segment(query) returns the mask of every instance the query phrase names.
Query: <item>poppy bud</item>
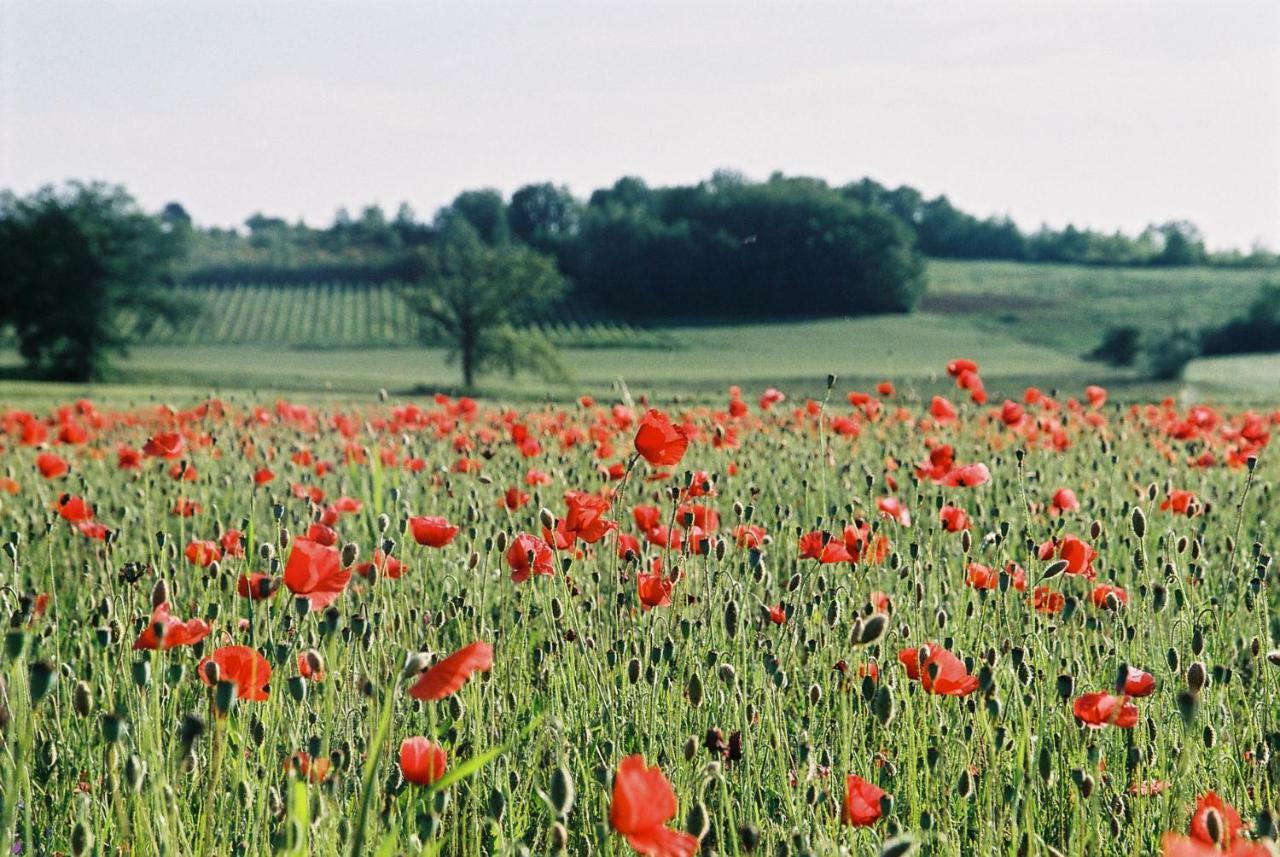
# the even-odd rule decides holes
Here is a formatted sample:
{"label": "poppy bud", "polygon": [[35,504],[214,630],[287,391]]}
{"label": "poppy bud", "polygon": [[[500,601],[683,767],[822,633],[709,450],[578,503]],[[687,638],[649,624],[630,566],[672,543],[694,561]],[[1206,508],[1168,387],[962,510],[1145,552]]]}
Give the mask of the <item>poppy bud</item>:
{"label": "poppy bud", "polygon": [[162,604],[167,603],[170,599],[170,595],[168,585],[164,578],[158,578],[152,590],[151,597],[151,604],[154,609]]}
{"label": "poppy bud", "polygon": [[875,613],[864,621],[857,641],[858,645],[869,645],[878,641],[883,637],[888,628],[889,617],[882,613]]}
{"label": "poppy bud", "polygon": [[700,706],[703,699],[703,686],[700,678],[697,672],[691,674],[687,683],[686,690],[686,694],[689,701],[695,708]]}
{"label": "poppy bud", "polygon": [[1193,694],[1199,694],[1204,687],[1207,681],[1207,676],[1204,664],[1199,661],[1195,661],[1189,666],[1186,677],[1189,690]]}
{"label": "poppy bud", "polygon": [[808,695],[811,705],[816,705],[820,702],[822,694],[821,687],[819,684],[815,683],[810,686]]}
{"label": "poppy bud", "polygon": [[499,789],[495,787],[490,792],[487,802],[486,810],[490,818],[496,823],[500,823],[505,813],[506,803],[506,799],[504,794]]}
{"label": "poppy bud", "polygon": [[33,708],[39,704],[48,694],[56,682],[57,676],[56,670],[52,664],[43,659],[32,664],[29,669],[29,686],[31,702]]}
{"label": "poppy bud", "polygon": [[641,662],[636,658],[632,658],[628,664],[628,679],[631,684],[636,684],[639,679],[641,667]]}
{"label": "poppy bud", "polygon": [[1040,576],[1040,580],[1043,581],[1055,577],[1060,574],[1068,568],[1070,562],[1060,559],[1047,566]]}
{"label": "poppy bud", "polygon": [[725,629],[731,639],[737,636],[738,625],[738,607],[737,602],[731,599],[726,603],[724,615],[724,623]]}
{"label": "poppy bud", "polygon": [[213,704],[218,713],[225,715],[230,714],[235,704],[237,693],[235,683],[230,681],[218,681],[215,685],[213,697]]}
{"label": "poppy bud", "polygon": [[739,842],[744,850],[748,852],[752,852],[758,847],[760,839],[760,831],[755,825],[748,823],[744,823],[739,827],[738,832]]}
{"label": "poppy bud", "polygon": [[1135,506],[1131,516],[1131,524],[1134,534],[1139,538],[1143,538],[1146,533],[1146,519],[1141,507]]}
{"label": "poppy bud", "polygon": [[563,819],[567,817],[571,811],[575,801],[576,794],[574,781],[569,771],[563,766],[559,766],[553,772],[550,785],[550,794],[552,805],[556,812],[558,818]]}
{"label": "poppy bud", "polygon": [[124,717],[113,713],[103,714],[100,720],[101,729],[103,736],[107,743],[114,744],[119,742],[127,730],[127,722]]}
{"label": "poppy bud", "polygon": [[563,853],[567,848],[569,835],[567,830],[563,824],[558,821],[551,826],[551,840],[554,853]]}
{"label": "poppy bud", "polygon": [[73,829],[71,839],[71,850],[73,857],[82,857],[93,850],[95,842],[91,828],[82,821],[78,821]]}
{"label": "poppy bud", "polygon": [[1203,732],[1203,743],[1207,749],[1212,749],[1216,742],[1216,732],[1211,725],[1205,725]]}
{"label": "poppy bud", "polygon": [[705,836],[710,826],[710,821],[708,811],[705,805],[700,802],[693,805],[687,813],[685,827],[686,832],[700,840]]}
{"label": "poppy bud", "polygon": [[557,522],[554,514],[547,507],[542,507],[539,512],[539,519],[542,526],[548,530],[554,530]]}
{"label": "poppy bud", "polygon": [[145,762],[136,754],[131,754],[126,761],[124,768],[125,782],[131,791],[136,793],[141,791],[146,772]]}
{"label": "poppy bud", "polygon": [[1280,649],[1269,650],[1266,656],[1267,661],[1274,666],[1280,667]]}
{"label": "poppy bud", "polygon": [[1198,708],[1198,698],[1193,694],[1187,691],[1181,691],[1176,698],[1176,702],[1178,710],[1185,724],[1190,725],[1195,718]]}
{"label": "poppy bud", "polygon": [[343,546],[341,553],[341,563],[344,568],[348,567],[355,563],[359,554],[359,548],[357,544],[353,543],[348,543]]}
{"label": "poppy bud", "polygon": [[147,660],[137,660],[131,666],[132,680],[137,687],[146,689],[150,684],[151,678],[151,663]]}
{"label": "poppy bud", "polygon": [[736,670],[732,664],[724,663],[720,665],[718,672],[720,679],[727,685],[732,688],[736,683]]}
{"label": "poppy bud", "polygon": [[84,681],[78,681],[74,687],[73,691],[72,700],[73,709],[77,715],[82,717],[87,716],[91,713],[93,705],[91,691],[89,685]]}
{"label": "poppy bud", "polygon": [[6,633],[5,644],[6,653],[10,659],[16,659],[21,656],[26,646],[26,640],[27,636],[25,632],[20,630],[13,630]]}
{"label": "poppy bud", "polygon": [[895,705],[893,697],[887,685],[882,685],[877,688],[872,704],[872,711],[883,727],[887,726],[892,720],[895,714]]}
{"label": "poppy bud", "polygon": [[292,676],[287,680],[286,687],[290,698],[299,703],[304,701],[307,693],[306,680],[301,676]]}
{"label": "poppy bud", "polygon": [[494,546],[498,552],[505,552],[508,540],[507,535],[504,531],[499,531],[494,539]]}

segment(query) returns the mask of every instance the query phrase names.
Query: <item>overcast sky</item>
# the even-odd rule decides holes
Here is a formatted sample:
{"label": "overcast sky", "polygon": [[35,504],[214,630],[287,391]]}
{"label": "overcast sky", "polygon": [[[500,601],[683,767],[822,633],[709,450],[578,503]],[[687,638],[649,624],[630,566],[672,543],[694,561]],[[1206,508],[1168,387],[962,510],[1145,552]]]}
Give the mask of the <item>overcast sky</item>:
{"label": "overcast sky", "polygon": [[1136,232],[1149,222],[1186,218],[1200,224],[1212,246],[1280,245],[1280,2],[1077,1],[825,2],[542,0],[418,2],[102,2],[0,0],[0,187],[23,192],[72,177],[122,182],[150,208],[179,199],[201,223],[236,224],[255,211],[327,224],[338,207],[409,202],[424,217],[465,188],[492,186],[508,192],[529,181],[566,182],[579,196],[629,173],[655,184],[697,181],[722,166],[762,179],[774,170],[819,176],[837,184],[866,175],[891,184],[908,183],[978,214],[1009,214],[1022,226],[1078,224]]}

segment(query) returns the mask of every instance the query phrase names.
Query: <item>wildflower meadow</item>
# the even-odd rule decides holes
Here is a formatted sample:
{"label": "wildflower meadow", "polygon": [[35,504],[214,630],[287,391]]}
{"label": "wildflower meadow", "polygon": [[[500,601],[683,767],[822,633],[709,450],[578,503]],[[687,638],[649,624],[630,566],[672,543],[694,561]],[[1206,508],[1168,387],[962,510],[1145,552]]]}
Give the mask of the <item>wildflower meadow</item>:
{"label": "wildflower meadow", "polygon": [[4,636],[0,692],[0,837],[13,855],[776,855],[1272,855],[1280,793],[1280,605],[1274,569],[1277,465],[1269,445],[1280,411],[1119,400],[1100,387],[989,398],[977,363],[956,359],[946,369],[955,386],[940,396],[887,382],[855,391],[833,376],[822,399],[735,388],[713,399],[596,401],[514,406],[462,398],[299,403],[230,396],[187,407],[72,402],[0,411]]}

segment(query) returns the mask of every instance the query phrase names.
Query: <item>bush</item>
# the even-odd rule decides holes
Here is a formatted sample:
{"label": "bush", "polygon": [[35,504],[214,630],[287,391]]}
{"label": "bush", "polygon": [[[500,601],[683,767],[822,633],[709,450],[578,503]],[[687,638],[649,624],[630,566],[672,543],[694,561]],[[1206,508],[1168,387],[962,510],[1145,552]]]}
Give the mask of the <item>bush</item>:
{"label": "bush", "polygon": [[1132,326],[1121,326],[1109,328],[1102,341],[1094,350],[1085,355],[1087,359],[1098,360],[1117,367],[1130,367],[1136,362],[1140,349],[1140,334],[1137,328]]}

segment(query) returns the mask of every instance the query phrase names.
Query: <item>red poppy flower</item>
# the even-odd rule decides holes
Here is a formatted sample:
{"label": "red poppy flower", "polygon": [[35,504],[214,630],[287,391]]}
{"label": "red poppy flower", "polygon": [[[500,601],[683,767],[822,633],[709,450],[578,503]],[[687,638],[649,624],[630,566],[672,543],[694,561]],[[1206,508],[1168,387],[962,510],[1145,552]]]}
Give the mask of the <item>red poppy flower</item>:
{"label": "red poppy flower", "polygon": [[949,471],[939,480],[942,485],[950,487],[975,487],[984,484],[990,480],[991,476],[990,471],[986,464],[980,463],[959,466]]}
{"label": "red poppy flower", "polygon": [[1125,675],[1117,691],[1132,697],[1146,697],[1155,691],[1155,680],[1153,675],[1143,670],[1127,665]]}
{"label": "red poppy flower", "polygon": [[622,760],[615,776],[610,811],[610,822],[614,830],[623,835],[635,851],[648,857],[691,857],[698,849],[698,839],[690,834],[670,829],[665,826],[679,811],[674,791],[658,767],[647,768],[641,755],[631,755]]}
{"label": "red poppy flower", "polygon": [[245,556],[244,541],[243,543],[244,534],[236,529],[228,529],[223,535],[219,541],[223,551],[224,555],[232,557],[241,558]]}
{"label": "red poppy flower", "polygon": [[1106,402],[1108,393],[1106,389],[1100,386],[1090,385],[1085,388],[1086,397],[1093,408],[1097,409],[1102,407]]}
{"label": "red poppy flower", "polygon": [[957,417],[957,412],[950,401],[940,396],[934,396],[931,401],[930,408],[930,413],[938,423],[948,423],[954,421]]}
{"label": "red poppy flower", "polygon": [[762,544],[767,533],[763,527],[749,524],[738,524],[732,531],[736,543],[739,547],[748,548],[759,548]]}
{"label": "red poppy flower", "polygon": [[842,823],[852,826],[870,826],[882,817],[882,800],[886,794],[882,789],[854,774],[850,774],[846,779],[846,785],[842,811]]}
{"label": "red poppy flower", "polygon": [[1275,857],[1275,849],[1269,841],[1253,841],[1242,839],[1237,840],[1230,849],[1220,849],[1215,845],[1210,845],[1193,838],[1179,836],[1173,833],[1165,833],[1162,842],[1162,857]]}
{"label": "red poppy flower", "polygon": [[141,451],[127,446],[122,445],[117,448],[117,468],[124,470],[140,469],[141,465],[142,455]]}
{"label": "red poppy flower", "polygon": [[260,486],[269,483],[274,480],[275,474],[270,470],[266,468],[261,468],[254,473],[253,480],[255,484]]}
{"label": "red poppy flower", "polygon": [[580,491],[568,491],[564,497],[569,511],[561,522],[566,533],[589,544],[597,542],[618,525],[604,518],[611,505],[610,499],[599,495]]}
{"label": "red poppy flower", "polygon": [[415,540],[419,545],[436,548],[443,547],[451,543],[459,531],[458,527],[450,524],[443,516],[414,516],[409,518],[410,529]]}
{"label": "red poppy flower", "polygon": [[238,580],[237,591],[241,597],[257,600],[263,600],[275,594],[279,586],[279,582],[266,573],[254,572],[249,574],[241,574]]}
{"label": "red poppy flower", "polygon": [[[978,678],[969,675],[962,661],[943,647],[935,644],[927,644],[918,648],[908,648],[900,651],[898,657],[912,680],[920,680],[923,688],[928,692],[941,695],[966,696],[978,688]],[[921,654],[926,655],[923,665],[919,660]]]}
{"label": "red poppy flower", "polygon": [[295,596],[304,597],[309,601],[312,610],[320,610],[328,606],[341,595],[350,579],[351,569],[341,569],[341,556],[339,550],[308,539],[299,537],[294,539],[284,573],[284,583]]}
{"label": "red poppy flower", "polygon": [[1047,560],[1056,558],[1067,561],[1065,573],[1069,575],[1082,575],[1091,580],[1096,577],[1096,571],[1091,564],[1097,555],[1096,551],[1084,541],[1073,535],[1069,535],[1057,540],[1053,540],[1043,543],[1039,549],[1040,559]]}
{"label": "red poppy flower", "polygon": [[210,626],[205,620],[193,619],[184,622],[170,615],[167,603],[162,603],[154,608],[149,624],[132,646],[134,650],[170,649],[175,647],[194,644],[207,637],[211,630]]}
{"label": "red poppy flower", "polygon": [[817,559],[821,564],[829,564],[854,561],[843,541],[833,538],[830,534],[823,531],[813,531],[801,537],[799,541],[799,558]]}
{"label": "red poppy flower", "polygon": [[1046,586],[1038,586],[1033,589],[1032,608],[1038,612],[1049,614],[1056,614],[1062,611],[1065,605],[1065,596],[1060,592],[1055,591]]}
{"label": "red poppy flower", "polygon": [[271,676],[271,667],[262,655],[250,647],[241,645],[232,645],[219,648],[200,662],[197,671],[202,681],[212,686],[206,666],[211,663],[218,664],[218,680],[232,682],[235,686],[237,698],[252,701],[264,701],[268,699],[267,686]]}
{"label": "red poppy flower", "polygon": [[[1231,848],[1235,840],[1244,833],[1245,827],[1237,811],[1211,790],[1197,798],[1196,807],[1191,819],[1189,833],[1192,838],[1206,844],[1219,846],[1225,850]],[[1215,841],[1210,834],[1207,817],[1211,811],[1216,811],[1221,822],[1219,840]]]}
{"label": "red poppy flower", "polygon": [[375,569],[380,576],[390,579],[397,579],[408,570],[408,566],[395,557],[387,555],[380,547],[373,552],[372,561],[358,564],[355,571],[363,577],[369,578]]}
{"label": "red poppy flower", "polygon": [[327,758],[312,759],[309,754],[304,751],[299,751],[286,759],[284,765],[286,772],[293,771],[313,784],[322,782],[331,774],[332,762]]}
{"label": "red poppy flower", "polygon": [[332,547],[337,544],[339,537],[337,532],[331,527],[319,522],[314,522],[309,527],[306,534],[307,539],[318,543],[327,547]]}
{"label": "red poppy flower", "polygon": [[664,578],[660,570],[653,573],[637,573],[637,590],[643,609],[647,610],[655,607],[670,606],[674,583]]}
{"label": "red poppy flower", "polygon": [[143,448],[143,453],[149,457],[158,457],[168,459],[176,459],[181,457],[185,451],[185,443],[183,437],[178,432],[166,432],[150,437]]}
{"label": "red poppy flower", "polygon": [[1118,607],[1127,605],[1129,598],[1127,591],[1120,587],[1109,585],[1099,585],[1093,589],[1090,595],[1090,600],[1096,608],[1109,609],[1113,603]]}
{"label": "red poppy flower", "polygon": [[889,496],[877,499],[877,507],[882,516],[896,521],[904,527],[909,527],[911,523],[911,517],[909,509],[896,497]]}
{"label": "red poppy flower", "polygon": [[966,372],[978,373],[979,367],[977,363],[968,359],[961,358],[950,361],[947,365],[947,372],[951,377],[956,378]]}
{"label": "red poppy flower", "polygon": [[549,576],[554,574],[554,554],[549,544],[542,539],[523,532],[515,537],[506,554],[506,561],[512,570],[511,579],[517,583],[524,583],[531,574]]}
{"label": "red poppy flower", "polygon": [[209,540],[192,540],[186,547],[184,553],[188,561],[202,567],[206,567],[221,559],[221,551],[217,542]]}
{"label": "red poppy flower", "polygon": [[1074,492],[1069,488],[1060,488],[1053,495],[1050,508],[1053,513],[1058,514],[1078,510],[1080,506],[1079,502]]}
{"label": "red poppy flower", "polygon": [[175,503],[170,513],[176,517],[191,517],[199,513],[202,508],[200,503],[184,498],[178,498]]}
{"label": "red poppy flower", "polygon": [[529,502],[530,498],[529,494],[512,485],[506,489],[503,496],[498,499],[498,506],[509,511],[517,511]]}
{"label": "red poppy flower", "polygon": [[787,613],[783,604],[780,603],[768,608],[769,616],[770,620],[775,624],[784,624],[787,620]]}
{"label": "red poppy flower", "polygon": [[417,736],[403,739],[400,749],[400,769],[405,780],[416,785],[425,786],[430,785],[440,779],[446,771],[446,754],[443,748],[424,737]]}
{"label": "red poppy flower", "polygon": [[891,397],[896,394],[896,390],[892,382],[888,381],[882,381],[877,384],[876,389],[879,395],[887,397]]}
{"label": "red poppy flower", "polygon": [[671,466],[677,464],[683,457],[688,446],[689,438],[683,427],[672,424],[668,417],[656,409],[650,409],[642,419],[634,439],[634,448],[649,464],[657,466]]}
{"label": "red poppy flower", "polygon": [[940,509],[940,521],[947,532],[959,532],[971,528],[971,522],[966,512],[961,508],[947,504]]}
{"label": "red poppy flower", "polygon": [[1100,728],[1106,725],[1114,725],[1120,728],[1132,728],[1137,724],[1139,713],[1137,707],[1130,702],[1128,696],[1116,696],[1103,692],[1094,692],[1082,695],[1074,701],[1073,710],[1076,719],[1092,728]]}
{"label": "red poppy flower", "polygon": [[1192,491],[1177,489],[1170,492],[1159,508],[1164,511],[1171,511],[1177,514],[1185,515],[1189,517],[1193,516],[1201,504],[1198,498]]}
{"label": "red poppy flower", "polygon": [[430,667],[409,690],[409,695],[419,700],[439,700],[451,695],[461,688],[475,671],[487,672],[491,669],[493,661],[493,651],[490,645],[482,641],[477,641],[457,651]]}
{"label": "red poppy flower", "polygon": [[53,479],[66,475],[70,469],[67,461],[54,453],[41,453],[36,458],[36,464],[39,471],[45,479]]}
{"label": "red poppy flower", "polygon": [[981,590],[993,590],[997,588],[999,580],[998,572],[990,567],[974,562],[970,562],[967,569],[966,584],[970,587]]}
{"label": "red poppy flower", "polygon": [[54,507],[60,516],[69,523],[76,524],[89,521],[94,517],[94,508],[79,496],[68,494],[62,494],[56,502]]}

